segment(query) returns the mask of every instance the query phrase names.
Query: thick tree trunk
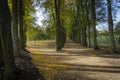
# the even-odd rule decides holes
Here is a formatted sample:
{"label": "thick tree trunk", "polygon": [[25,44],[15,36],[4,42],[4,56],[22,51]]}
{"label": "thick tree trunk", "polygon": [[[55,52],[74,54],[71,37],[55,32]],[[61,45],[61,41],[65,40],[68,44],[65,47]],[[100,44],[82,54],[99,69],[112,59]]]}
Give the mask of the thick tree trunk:
{"label": "thick tree trunk", "polygon": [[18,0],[18,12],[19,10],[18,15],[19,21],[18,19],[19,23],[19,36],[21,49],[24,50],[25,49],[24,40],[24,33],[23,20],[23,16],[24,14],[23,9],[22,5],[23,7],[23,0]]}
{"label": "thick tree trunk", "polygon": [[3,52],[1,40],[1,35],[0,38],[0,67],[4,66],[3,56]]}
{"label": "thick tree trunk", "polygon": [[114,53],[116,51],[115,42],[113,28],[113,21],[112,17],[111,4],[111,0],[107,0],[108,12],[108,19],[109,31],[110,38],[111,48]]}
{"label": "thick tree trunk", "polygon": [[[0,67],[2,67],[4,62],[3,59],[3,51],[1,39],[2,39],[2,32],[1,34],[2,30],[1,31],[2,27],[2,15],[0,13]],[[0,7],[0,11],[1,13],[1,9]],[[1,2],[0,5],[1,7]]]}
{"label": "thick tree trunk", "polygon": [[60,32],[61,30],[60,29],[61,25],[60,20],[60,0],[54,0],[55,7],[56,17],[56,50],[58,51],[62,48],[61,45],[61,39],[60,41],[61,36]]}
{"label": "thick tree trunk", "polygon": [[2,80],[15,80],[15,75],[14,71],[15,67],[14,59],[13,46],[12,40],[11,27],[11,17],[10,10],[9,9],[7,0],[1,0],[0,3],[0,16],[2,16],[2,18],[0,18],[1,20],[1,35],[2,33],[1,40],[2,45],[4,60],[4,64],[5,68],[4,75],[4,79]]}
{"label": "thick tree trunk", "polygon": [[18,9],[18,1],[16,0],[12,0],[12,33],[13,41],[13,45],[14,49],[13,47],[14,53],[14,55],[17,57],[21,56],[20,55],[20,46],[18,32],[18,11],[17,13]]}
{"label": "thick tree trunk", "polygon": [[66,41],[66,32],[64,27],[60,28],[62,29],[62,33],[61,31],[62,35],[60,36],[63,36],[62,42],[61,46],[62,45],[61,47],[63,48]]}
{"label": "thick tree trunk", "polygon": [[98,49],[97,41],[96,36],[97,38],[96,27],[96,15],[95,4],[95,0],[91,0],[91,9],[92,15],[91,13],[92,18],[92,22],[93,30],[93,48],[94,50]]}

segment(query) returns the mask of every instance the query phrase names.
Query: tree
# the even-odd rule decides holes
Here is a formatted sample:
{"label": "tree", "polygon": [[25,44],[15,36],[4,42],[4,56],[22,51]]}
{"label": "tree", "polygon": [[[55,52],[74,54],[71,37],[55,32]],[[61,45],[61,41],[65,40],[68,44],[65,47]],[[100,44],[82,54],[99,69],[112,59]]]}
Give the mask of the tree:
{"label": "tree", "polygon": [[[2,39],[2,14],[0,14],[0,66],[1,68],[4,64],[3,57],[3,52]],[[0,12],[2,9],[1,10],[2,3],[0,3],[0,4]]]}
{"label": "tree", "polygon": [[12,30],[13,44],[14,49],[13,47],[14,50],[14,53],[16,57],[19,57],[20,55],[20,46],[18,32],[18,0],[12,0]]}
{"label": "tree", "polygon": [[19,5],[18,9],[19,23],[19,31],[20,45],[22,50],[25,50],[27,38],[26,31],[27,31],[29,27],[37,25],[36,24],[36,22],[35,24],[36,20],[36,17],[34,16],[35,12],[36,5],[40,4],[38,3],[40,2],[36,3],[34,2],[39,1],[41,0],[34,0],[36,1],[32,0],[19,0],[18,5],[19,3],[18,7]]}
{"label": "tree", "polygon": [[96,36],[97,38],[96,31],[96,13],[95,4],[95,0],[91,0],[91,13],[92,21],[93,33],[93,47],[95,50],[98,49],[97,41]]}
{"label": "tree", "polygon": [[[63,44],[62,41],[64,42],[65,40],[66,39],[62,40],[60,37],[67,34],[72,41],[75,42],[80,43],[85,46],[87,46],[88,44],[89,47],[93,45],[93,47],[95,50],[98,49],[97,38],[97,31],[96,26],[102,23],[106,23],[107,19],[107,14],[105,13],[109,11],[105,10],[107,9],[106,1],[104,0],[59,0],[61,1],[51,0],[47,0],[43,2],[44,7],[45,11],[47,14],[47,20],[45,20],[47,23],[47,25],[55,27],[54,26],[55,23],[56,27],[56,44],[60,45]],[[113,14],[117,13],[115,12],[117,11],[113,10]],[[60,49],[62,48],[59,45]],[[114,6],[112,3],[112,7]],[[91,43],[92,41],[93,43],[93,44]],[[55,12],[54,10],[55,7]],[[54,2],[56,1],[56,3]],[[88,42],[87,40],[88,38]],[[53,6],[54,5],[56,6]],[[91,34],[92,33],[94,34]],[[94,39],[91,39],[92,38]]]}
{"label": "tree", "polygon": [[[1,31],[2,27],[2,19],[1,21],[2,15],[0,13],[0,66],[1,68],[4,64],[3,57],[3,51],[2,47],[3,49],[2,42],[2,29]],[[1,2],[0,5],[1,6]],[[0,9],[1,11],[1,8]]]}
{"label": "tree", "polygon": [[86,7],[87,17],[87,27],[88,39],[88,47],[91,47],[91,37],[90,32],[91,28],[90,19],[90,12],[91,14],[90,10],[89,6],[90,8],[90,0],[86,0],[86,4],[87,8]]}
{"label": "tree", "polygon": [[60,36],[59,38],[60,34],[60,25],[61,27],[60,20],[60,0],[54,0],[55,9],[56,15],[56,23],[55,21],[56,25],[56,49],[57,51],[61,49],[60,42]]}
{"label": "tree", "polygon": [[12,39],[11,28],[11,16],[10,11],[8,5],[8,1],[6,0],[1,0],[0,3],[0,21],[1,35],[0,34],[1,42],[0,43],[2,43],[2,51],[4,62],[4,67],[5,65],[4,70],[4,79],[2,80],[15,80],[15,71],[14,73],[15,65],[14,60],[13,45]]}
{"label": "tree", "polygon": [[24,33],[23,20],[24,11],[23,10],[23,0],[18,0],[18,17],[19,21],[18,19],[19,25],[19,35],[20,43],[20,47],[23,51],[25,49],[24,42]]}
{"label": "tree", "polygon": [[[62,21],[61,16],[60,18],[61,12],[60,14],[61,8],[61,4],[60,0],[54,0],[55,9],[56,17],[55,24],[56,22],[56,49],[58,52],[61,48],[62,50],[62,46],[63,47],[66,40],[66,36],[64,27],[62,26],[62,22],[64,24]],[[61,36],[64,38],[59,37]]]}
{"label": "tree", "polygon": [[110,38],[111,48],[113,52],[116,51],[115,42],[113,28],[113,22],[112,15],[111,4],[111,0],[107,0],[108,13],[108,22],[109,32]]}
{"label": "tree", "polygon": [[117,23],[115,29],[115,34],[119,36],[120,34],[120,21],[118,22]]}

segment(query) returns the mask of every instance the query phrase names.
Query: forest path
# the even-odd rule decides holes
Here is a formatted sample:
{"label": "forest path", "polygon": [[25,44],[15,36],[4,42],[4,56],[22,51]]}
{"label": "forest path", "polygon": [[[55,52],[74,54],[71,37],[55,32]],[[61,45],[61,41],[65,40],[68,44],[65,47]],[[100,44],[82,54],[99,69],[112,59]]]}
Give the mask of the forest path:
{"label": "forest path", "polygon": [[[37,41],[33,43],[34,42],[29,43],[28,48],[28,50],[32,53],[33,62],[41,72],[43,72],[45,77],[48,77],[45,79],[50,80],[120,80],[120,55],[116,54],[112,54],[106,52],[108,51],[98,50],[95,51],[91,48],[84,47],[79,44],[71,42],[72,41],[67,41],[65,45],[65,49],[64,47],[63,50],[59,51],[55,51],[55,43],[53,40],[50,40],[46,41]],[[29,49],[32,48],[33,50]],[[38,59],[35,59],[36,58]],[[51,68],[53,69],[50,69]]]}

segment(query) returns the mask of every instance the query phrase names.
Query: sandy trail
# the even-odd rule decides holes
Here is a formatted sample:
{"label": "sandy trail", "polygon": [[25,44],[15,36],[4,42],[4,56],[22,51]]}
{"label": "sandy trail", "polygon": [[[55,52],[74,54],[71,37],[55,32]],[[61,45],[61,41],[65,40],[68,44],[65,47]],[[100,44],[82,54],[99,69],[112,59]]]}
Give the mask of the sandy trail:
{"label": "sandy trail", "polygon": [[110,54],[105,54],[99,55],[99,53],[103,53],[103,51],[99,50],[98,51],[94,51],[90,48],[82,47],[81,45],[74,43],[70,42],[72,41],[66,43],[65,47],[62,51],[56,52],[55,49],[54,41],[45,41],[38,43],[34,44],[36,48],[43,52],[45,54],[50,55],[48,56],[53,56],[58,60],[64,62],[68,67],[64,70],[59,71],[59,72],[56,77],[55,80],[120,80],[120,55]]}

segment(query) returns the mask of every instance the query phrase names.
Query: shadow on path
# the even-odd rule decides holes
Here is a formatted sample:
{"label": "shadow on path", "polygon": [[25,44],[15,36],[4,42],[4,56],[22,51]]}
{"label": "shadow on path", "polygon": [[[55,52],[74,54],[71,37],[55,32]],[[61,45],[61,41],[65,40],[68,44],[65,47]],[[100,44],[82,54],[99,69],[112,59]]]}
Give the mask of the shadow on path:
{"label": "shadow on path", "polygon": [[[44,64],[41,64],[38,60],[38,63],[36,60],[36,64],[38,67],[49,68],[55,69],[57,67],[61,67],[59,66],[66,68],[64,69],[60,69],[55,75],[53,80],[120,80],[120,55],[116,54],[110,54],[105,52],[107,51],[101,50],[95,51],[90,48],[84,47],[78,44],[70,42],[67,42],[64,49],[60,51],[55,51],[55,45],[54,41],[46,41],[41,42],[36,42],[36,44],[30,44],[33,45],[29,47],[34,48],[43,53],[44,54],[40,54],[37,52],[32,55],[39,57],[38,58],[45,55],[48,57],[43,57],[43,59],[39,59],[43,62],[45,61],[43,60],[50,57],[54,57],[55,59],[55,60],[63,62],[64,63],[59,63],[51,62],[50,60],[48,61]],[[56,66],[51,66],[51,64],[54,65]],[[66,66],[68,67],[63,67]]]}

